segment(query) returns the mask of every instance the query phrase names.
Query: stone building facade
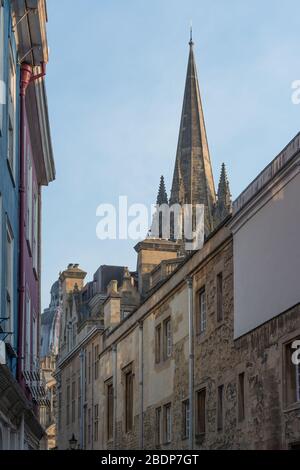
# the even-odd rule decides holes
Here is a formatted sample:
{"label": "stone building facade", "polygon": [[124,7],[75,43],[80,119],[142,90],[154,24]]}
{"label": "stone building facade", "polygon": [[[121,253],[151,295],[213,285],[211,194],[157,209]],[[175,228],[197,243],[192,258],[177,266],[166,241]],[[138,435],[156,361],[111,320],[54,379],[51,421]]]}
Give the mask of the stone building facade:
{"label": "stone building facade", "polygon": [[[203,247],[191,253],[183,252],[179,240],[149,237],[136,246],[138,257],[136,272],[115,268],[101,285],[94,277],[93,282],[83,283],[86,275],[77,265],[71,265],[60,276],[63,290],[62,325],[56,373],[58,396],[58,449],[67,449],[73,435],[82,449],[284,449],[300,447],[300,366],[292,360],[296,340],[300,340],[300,295],[294,281],[296,268],[300,266],[299,246],[294,235],[300,232],[295,201],[299,200],[300,138],[299,134],[249,186],[231,206],[230,192],[225,166],[222,166],[219,188],[215,195],[193,50],[191,42],[183,110],[171,198],[171,202],[185,203],[192,193],[195,197],[206,195],[205,239]],[[167,203],[163,178],[160,184],[158,203]],[[268,290],[265,296],[260,272],[263,268]],[[286,265],[291,267],[291,273],[280,278],[280,268],[285,274]],[[282,233],[287,235],[289,247],[282,246]],[[280,228],[272,227],[271,220],[278,220]]]}
{"label": "stone building facade", "polygon": [[[70,438],[75,435],[82,449],[189,449],[188,431],[189,421],[186,408],[189,397],[189,351],[188,292],[187,277],[193,277],[194,331],[194,407],[194,434],[193,447],[200,449],[278,449],[299,445],[300,436],[299,421],[300,402],[292,398],[290,403],[287,398],[292,389],[287,345],[300,337],[300,304],[294,307],[240,338],[234,341],[233,292],[233,244],[229,229],[224,226],[207,242],[204,248],[189,259],[152,295],[132,314],[111,329],[110,323],[94,327],[78,341],[77,345],[58,365],[57,375],[59,382],[59,414],[58,447],[66,449]],[[206,298],[206,326],[201,325],[199,297],[204,285]],[[170,319],[171,345],[168,352],[166,341],[166,325]],[[218,301],[218,277],[222,272],[222,307]],[[160,347],[158,343],[157,328],[161,328]],[[218,317],[218,308],[222,308],[222,317]],[[167,417],[170,408],[170,425]],[[128,375],[133,383],[128,385]],[[126,393],[131,393],[127,400]]]}
{"label": "stone building facade", "polygon": [[60,283],[56,280],[51,289],[51,299],[49,307],[45,309],[41,317],[41,330],[40,359],[40,367],[42,376],[45,386],[45,400],[40,405],[39,412],[41,424],[46,432],[45,446],[48,450],[56,448],[56,414],[57,416],[56,381],[54,375],[56,367],[56,362],[58,353],[60,324],[61,316],[61,302]]}

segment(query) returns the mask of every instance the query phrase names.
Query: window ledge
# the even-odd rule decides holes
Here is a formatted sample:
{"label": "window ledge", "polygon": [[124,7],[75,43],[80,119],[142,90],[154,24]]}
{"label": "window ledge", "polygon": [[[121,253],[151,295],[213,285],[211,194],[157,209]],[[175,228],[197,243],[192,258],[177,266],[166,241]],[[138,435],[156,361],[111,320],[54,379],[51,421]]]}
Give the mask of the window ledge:
{"label": "window ledge", "polygon": [[288,405],[284,408],[283,409],[283,413],[288,413],[296,410],[300,410],[300,402],[296,402],[294,403],[293,403],[289,405]]}
{"label": "window ledge", "polygon": [[224,317],[223,319],[219,321],[217,319],[216,322],[216,326],[215,330],[217,330],[223,327],[226,323],[226,319]]}
{"label": "window ledge", "polygon": [[162,359],[159,363],[155,363],[154,365],[157,370],[162,370],[170,364],[172,357],[172,356],[169,357],[165,359]]}
{"label": "window ledge", "polygon": [[197,341],[198,344],[202,343],[207,340],[208,335],[207,334],[207,330],[203,331],[205,332],[200,332],[196,333],[196,337]]}
{"label": "window ledge", "polygon": [[33,270],[34,276],[37,282],[39,279],[38,273],[36,267],[33,267]]}
{"label": "window ledge", "polygon": [[32,258],[32,254],[31,243],[29,239],[27,238],[27,234],[26,236],[26,240],[29,256],[31,258]]}

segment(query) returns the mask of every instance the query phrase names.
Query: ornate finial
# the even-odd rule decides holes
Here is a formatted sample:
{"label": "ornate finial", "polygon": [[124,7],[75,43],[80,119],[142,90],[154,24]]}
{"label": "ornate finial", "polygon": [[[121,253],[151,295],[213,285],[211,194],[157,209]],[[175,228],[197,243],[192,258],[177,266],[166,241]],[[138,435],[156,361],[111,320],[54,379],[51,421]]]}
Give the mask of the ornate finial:
{"label": "ornate finial", "polygon": [[217,202],[215,208],[215,220],[217,225],[223,221],[232,211],[232,205],[230,189],[229,182],[227,176],[225,164],[223,162],[221,169],[221,171],[217,196],[218,194]]}
{"label": "ornate finial", "polygon": [[164,177],[162,176],[161,175],[159,189],[158,193],[157,200],[156,204],[159,205],[168,204],[168,198],[165,186]]}
{"label": "ornate finial", "polygon": [[190,27],[190,40],[189,45],[192,46],[194,45],[193,38],[193,31],[192,22],[191,20]]}

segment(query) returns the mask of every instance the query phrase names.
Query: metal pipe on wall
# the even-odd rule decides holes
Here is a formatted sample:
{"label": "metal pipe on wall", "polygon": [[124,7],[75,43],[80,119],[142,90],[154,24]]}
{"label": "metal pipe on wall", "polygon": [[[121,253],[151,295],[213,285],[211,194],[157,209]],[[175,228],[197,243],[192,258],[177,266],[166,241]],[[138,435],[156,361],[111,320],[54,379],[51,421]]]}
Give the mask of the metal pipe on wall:
{"label": "metal pipe on wall", "polygon": [[114,449],[116,449],[117,441],[117,345],[113,345],[112,349],[113,361],[113,413],[113,437]]}
{"label": "metal pipe on wall", "polygon": [[20,181],[19,184],[19,272],[18,289],[19,293],[18,312],[18,351],[17,374],[18,380],[22,388],[25,389],[25,385],[23,375],[23,369],[24,339],[23,337],[25,325],[24,310],[25,312],[25,253],[24,249],[25,229],[25,219],[26,191],[25,187],[26,183],[25,169],[26,147],[25,149],[26,135],[26,92],[32,77],[32,67],[28,64],[22,64],[21,68],[20,89],[20,139],[19,162]]}
{"label": "metal pipe on wall", "polygon": [[140,400],[139,423],[139,447],[141,451],[144,447],[144,417],[143,413],[144,403],[143,397],[144,381],[144,366],[143,343],[143,324],[142,320],[139,324],[139,390]]}
{"label": "metal pipe on wall", "polygon": [[84,405],[85,399],[84,395],[85,391],[84,382],[84,376],[85,366],[84,368],[85,353],[83,349],[82,348],[79,355],[80,361],[80,387],[81,391],[80,396],[80,443],[80,449],[84,449]]}
{"label": "metal pipe on wall", "polygon": [[192,450],[194,447],[194,332],[193,309],[193,278],[189,276],[186,280],[188,287],[188,304],[189,326],[189,448]]}

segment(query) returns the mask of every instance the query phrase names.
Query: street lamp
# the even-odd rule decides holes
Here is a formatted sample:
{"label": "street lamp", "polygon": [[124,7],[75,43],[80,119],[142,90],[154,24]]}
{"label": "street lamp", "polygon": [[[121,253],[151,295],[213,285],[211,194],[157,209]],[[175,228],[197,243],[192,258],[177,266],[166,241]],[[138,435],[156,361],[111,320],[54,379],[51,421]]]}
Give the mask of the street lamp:
{"label": "street lamp", "polygon": [[76,450],[77,444],[77,438],[76,440],[75,436],[73,432],[72,438],[69,441],[69,449],[72,450]]}

